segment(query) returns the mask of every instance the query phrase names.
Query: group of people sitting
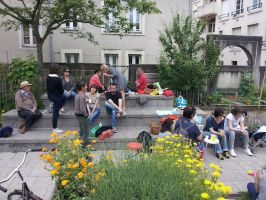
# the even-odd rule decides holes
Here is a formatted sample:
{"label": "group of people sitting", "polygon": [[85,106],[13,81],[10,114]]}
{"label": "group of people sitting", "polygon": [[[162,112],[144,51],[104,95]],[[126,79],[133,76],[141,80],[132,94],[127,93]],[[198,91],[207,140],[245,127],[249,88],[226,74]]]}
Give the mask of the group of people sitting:
{"label": "group of people sitting", "polygon": [[[81,126],[87,130],[89,129],[90,124],[92,124],[95,118],[99,116],[100,112],[99,99],[100,97],[99,92],[105,91],[106,100],[105,105],[107,113],[111,115],[111,125],[113,129],[113,133],[117,131],[116,126],[116,119],[126,115],[125,96],[127,88],[127,81],[120,71],[116,70],[116,68],[103,64],[100,68],[95,70],[95,74],[90,78],[88,82],[83,81],[75,82],[73,77],[70,74],[69,68],[64,68],[64,73],[62,77],[59,76],[59,69],[58,65],[51,65],[46,80],[47,94],[48,98],[52,103],[52,122],[53,132],[64,132],[58,126],[59,113],[65,113],[64,106],[67,100],[75,97],[75,113]],[[18,126],[21,133],[25,133],[32,125],[35,121],[42,117],[42,113],[37,108],[37,103],[30,89],[31,84],[27,81],[23,81],[20,86],[20,90],[16,94],[16,107],[19,115],[24,121]],[[137,74],[136,87],[138,94],[143,94],[144,90],[147,86],[147,78],[142,68],[138,68],[136,72]],[[101,83],[100,78],[103,73],[103,76],[111,79],[111,83],[108,89]],[[85,128],[85,121],[88,121],[87,125]],[[86,120],[81,120],[81,117],[86,118]],[[89,92],[87,92],[87,88],[89,88]]]}
{"label": "group of people sitting", "polygon": [[225,158],[229,159],[231,154],[232,158],[237,156],[234,150],[234,146],[235,140],[236,135],[240,135],[243,142],[244,151],[247,155],[252,156],[253,154],[248,147],[249,135],[244,124],[244,114],[239,107],[232,107],[229,114],[225,117],[222,109],[220,108],[215,109],[212,116],[210,116],[207,118],[205,126],[202,133],[199,128],[195,122],[196,111],[195,107],[191,106],[186,106],[183,111],[183,115],[180,119],[175,122],[174,127],[173,126],[174,120],[170,119],[165,120],[162,125],[161,131],[159,134],[160,137],[164,137],[173,133],[179,133],[184,135],[193,141],[199,143],[203,142],[204,137],[209,137],[214,134],[219,141],[219,143],[214,146],[215,153],[217,158],[221,160]]}

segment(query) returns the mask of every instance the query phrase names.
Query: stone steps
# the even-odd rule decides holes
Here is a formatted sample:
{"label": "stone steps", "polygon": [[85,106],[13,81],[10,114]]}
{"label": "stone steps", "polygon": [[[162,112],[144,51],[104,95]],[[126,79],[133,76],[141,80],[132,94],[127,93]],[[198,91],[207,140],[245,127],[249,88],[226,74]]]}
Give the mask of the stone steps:
{"label": "stone steps", "polygon": [[[126,108],[142,108],[157,107],[161,107],[172,108],[173,106],[174,101],[174,97],[168,97],[161,95],[153,96],[149,95],[128,95],[130,96],[126,96]],[[50,101],[47,96],[47,94],[44,94],[41,98],[42,102],[46,109],[48,108],[51,102]],[[67,110],[73,110],[74,108],[74,99],[67,101],[66,105],[63,107]],[[104,108],[104,103],[106,99],[105,98],[104,94],[101,94],[100,101],[100,108]],[[145,104],[141,105],[138,103],[137,102],[137,101],[140,97],[141,96],[141,98],[147,98],[147,102]]]}
{"label": "stone steps", "polygon": [[[173,108],[166,109],[165,107],[161,108],[149,107],[144,109],[140,108],[128,108],[126,116],[122,117],[117,120],[117,127],[138,127],[147,126],[152,121],[159,121],[160,117],[156,112],[158,110],[167,110],[171,111]],[[70,110],[65,113],[60,115],[58,122],[58,127],[64,129],[75,129],[79,127],[78,122],[75,115],[73,110]],[[15,109],[14,109],[2,115],[3,126],[10,126],[15,128],[18,127],[19,122],[19,118]],[[51,128],[52,124],[52,114],[43,114],[43,116],[40,120],[33,124],[33,128]],[[102,109],[99,117],[96,122],[100,122],[104,125],[111,125],[111,117],[106,111]],[[182,111],[181,110],[176,113],[181,115]]]}
{"label": "stone steps", "polygon": [[[50,138],[51,130],[47,129],[32,129],[24,134],[19,133],[18,129],[15,129],[12,136],[8,138],[1,138],[0,143],[0,152],[15,152],[24,151],[32,147],[45,147],[51,149],[55,147],[55,145],[49,143]],[[111,137],[106,139],[102,141],[97,138],[92,137],[90,138],[98,141],[94,146],[97,150],[126,150],[129,142],[135,141],[139,133],[144,130],[148,132],[148,126],[144,127],[134,127],[118,128],[118,132]],[[152,136],[156,138],[158,136]]]}

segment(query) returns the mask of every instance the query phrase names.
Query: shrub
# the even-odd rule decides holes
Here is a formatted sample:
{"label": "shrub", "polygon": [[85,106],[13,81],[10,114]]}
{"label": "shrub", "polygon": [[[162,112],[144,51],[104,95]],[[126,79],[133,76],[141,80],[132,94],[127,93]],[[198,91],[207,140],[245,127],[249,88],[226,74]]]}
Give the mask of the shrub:
{"label": "shrub", "polygon": [[90,192],[94,192],[94,183],[97,176],[105,176],[105,171],[98,168],[94,166],[94,163],[90,161],[93,155],[90,153],[91,145],[87,145],[87,147],[82,150],[82,143],[83,141],[79,139],[78,135],[78,131],[66,131],[62,136],[58,136],[56,133],[52,133],[51,136],[50,143],[56,143],[56,150],[49,153],[43,154],[40,155],[41,159],[48,161],[50,165],[48,169],[52,177],[55,181],[58,191],[58,195],[57,199],[65,200],[78,199],[79,197],[88,196]]}
{"label": "shrub", "polygon": [[88,199],[103,200],[144,199],[155,199],[159,200],[164,199],[177,199],[182,200],[189,199],[193,200],[206,199],[218,199],[222,200],[232,190],[230,186],[227,186],[223,183],[218,181],[221,171],[220,167],[214,164],[210,164],[211,169],[208,171],[204,166],[203,162],[199,157],[200,152],[190,142],[179,135],[175,135],[171,138],[159,138],[153,148],[153,152],[149,154],[140,153],[135,156],[126,156],[121,159],[113,161],[111,152],[100,158],[96,164],[86,161],[86,157],[91,155],[89,147],[85,149],[81,149],[81,142],[77,137],[77,132],[73,132],[67,131],[60,137],[53,132],[51,142],[57,142],[57,150],[45,155],[41,155],[41,158],[48,161],[51,165],[50,172],[56,183],[58,190],[58,199]]}
{"label": "shrub", "polygon": [[216,104],[221,102],[223,95],[222,93],[218,91],[215,91],[208,96],[208,101],[211,103]]}
{"label": "shrub", "polygon": [[255,85],[253,80],[252,75],[251,73],[243,73],[241,76],[240,84],[238,92],[239,94],[239,96],[244,97],[256,97],[256,92]]}

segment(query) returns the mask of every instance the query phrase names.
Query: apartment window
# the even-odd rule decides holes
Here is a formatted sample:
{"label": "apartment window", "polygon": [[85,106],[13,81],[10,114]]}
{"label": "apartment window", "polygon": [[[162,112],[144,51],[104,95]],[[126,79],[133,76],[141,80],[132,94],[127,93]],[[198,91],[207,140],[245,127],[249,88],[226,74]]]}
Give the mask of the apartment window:
{"label": "apartment window", "polygon": [[79,63],[79,54],[77,53],[65,53],[65,59],[66,63]]}
{"label": "apartment window", "polygon": [[78,24],[75,20],[74,22],[66,22],[65,24],[65,28],[68,30],[77,30],[78,28]]}
{"label": "apartment window", "polygon": [[239,14],[243,12],[244,11],[243,8],[243,0],[236,0],[236,14]]}
{"label": "apartment window", "polygon": [[251,11],[262,7],[262,5],[261,0],[253,0],[252,3],[252,5],[247,8],[247,11]]}
{"label": "apartment window", "polygon": [[112,66],[113,65],[117,65],[118,61],[118,54],[105,54],[105,63],[108,64]]}
{"label": "apartment window", "polygon": [[215,32],[215,18],[212,18],[209,22],[208,28],[208,32]]}
{"label": "apartment window", "polygon": [[105,30],[107,31],[111,31],[111,29],[115,27],[116,21],[116,19],[114,15],[116,11],[115,8],[112,8],[111,12],[106,16],[105,21]]}
{"label": "apartment window", "polygon": [[37,43],[36,40],[36,35],[35,37],[33,29],[31,25],[21,25],[22,35],[22,46],[35,47]]}
{"label": "apartment window", "polygon": [[137,10],[136,8],[132,8],[134,9],[130,9],[129,12],[129,20],[130,24],[132,24],[133,28],[132,27],[132,31],[136,31],[137,32],[141,31],[141,15]]}
{"label": "apartment window", "polygon": [[248,35],[251,36],[257,36],[258,34],[258,23],[256,24],[248,25]]}
{"label": "apartment window", "polygon": [[241,35],[241,27],[235,27],[237,28],[233,28],[232,31],[232,35]]}
{"label": "apartment window", "polygon": [[226,14],[229,13],[230,9],[229,0],[222,0],[222,14]]}
{"label": "apartment window", "polygon": [[141,55],[139,54],[130,54],[128,55],[129,63],[130,64],[141,64]]}
{"label": "apartment window", "polygon": [[235,66],[237,66],[237,61],[232,61],[232,65]]}

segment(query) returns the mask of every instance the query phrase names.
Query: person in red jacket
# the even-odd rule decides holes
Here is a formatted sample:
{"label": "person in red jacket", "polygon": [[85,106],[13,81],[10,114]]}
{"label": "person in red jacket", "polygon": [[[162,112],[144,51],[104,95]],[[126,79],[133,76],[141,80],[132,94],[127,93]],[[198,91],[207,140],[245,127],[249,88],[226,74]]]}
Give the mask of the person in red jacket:
{"label": "person in red jacket", "polygon": [[137,74],[137,78],[138,78],[135,83],[136,83],[137,93],[140,94],[144,94],[144,90],[147,86],[147,77],[142,68],[137,68],[136,72]]}
{"label": "person in red jacket", "polygon": [[101,72],[101,70],[100,69],[96,69],[95,72],[95,73],[90,79],[88,87],[89,86],[90,89],[92,85],[97,85],[97,87],[102,89],[104,91],[105,89],[103,85],[100,80]]}

